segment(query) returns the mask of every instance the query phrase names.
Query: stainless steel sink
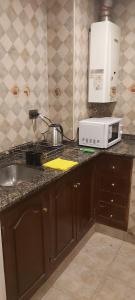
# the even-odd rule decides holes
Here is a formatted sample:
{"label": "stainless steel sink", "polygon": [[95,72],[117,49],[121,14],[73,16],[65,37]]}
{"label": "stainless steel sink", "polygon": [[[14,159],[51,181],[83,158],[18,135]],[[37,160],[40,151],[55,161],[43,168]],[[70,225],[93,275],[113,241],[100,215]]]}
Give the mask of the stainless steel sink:
{"label": "stainless steel sink", "polygon": [[42,171],[25,166],[17,164],[13,164],[8,166],[0,168],[0,186],[10,187],[18,185],[20,183],[30,181],[30,180],[38,175],[41,175],[42,173]]}

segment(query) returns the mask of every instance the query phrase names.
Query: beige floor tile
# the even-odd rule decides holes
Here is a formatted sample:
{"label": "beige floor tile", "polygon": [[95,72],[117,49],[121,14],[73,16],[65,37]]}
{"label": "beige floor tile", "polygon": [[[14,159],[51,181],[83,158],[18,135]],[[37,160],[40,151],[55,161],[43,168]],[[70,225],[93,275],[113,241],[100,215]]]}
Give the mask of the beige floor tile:
{"label": "beige floor tile", "polygon": [[105,282],[103,286],[100,290],[92,299],[93,300],[129,300],[134,300],[135,298],[135,289],[127,287],[127,285],[123,281],[116,279],[115,279],[108,277]]}
{"label": "beige floor tile", "polygon": [[127,255],[127,256],[122,255],[118,255],[111,265],[110,267],[109,274],[111,276],[114,278],[117,278],[125,281],[126,283],[124,284],[128,284],[131,287],[135,288],[135,256],[131,256]]}
{"label": "beige floor tile", "polygon": [[135,245],[125,242],[121,245],[123,246],[120,248],[119,255],[131,256],[135,257]]}
{"label": "beige floor tile", "polygon": [[114,259],[118,252],[123,242],[115,238],[111,238],[102,234],[95,233],[92,237],[86,244],[73,261],[79,265],[81,265],[82,264],[95,271],[97,270],[101,270],[105,271],[106,269],[109,265]]}
{"label": "beige floor tile", "polygon": [[66,269],[61,272],[57,272],[60,276],[56,276],[52,275],[51,279],[39,289],[37,293],[30,300],[102,300],[135,300],[135,246],[112,237],[99,233],[94,233],[94,235],[85,243],[83,247],[77,255],[70,260],[68,262]]}
{"label": "beige floor tile", "polygon": [[75,299],[67,294],[68,293],[65,293],[54,288],[50,288],[50,289],[43,298],[40,299],[43,300],[77,300]]}
{"label": "beige floor tile", "polygon": [[100,233],[97,232],[93,234],[93,235],[86,244],[85,247],[89,247],[89,244],[91,248],[91,246],[103,248],[106,246],[109,246],[114,249],[118,250],[121,246],[123,242],[123,241],[113,237],[111,237],[107,235]]}
{"label": "beige floor tile", "polygon": [[72,263],[67,269],[59,278],[56,282],[55,281],[54,287],[59,289],[63,291],[67,291],[67,292],[78,300],[90,300],[97,288],[101,283],[103,279],[103,271],[99,270],[93,271],[91,268],[91,270],[85,266],[72,262]]}
{"label": "beige floor tile", "polygon": [[78,267],[79,269],[82,265],[89,269],[90,272],[91,270],[96,271],[94,272],[101,270],[102,272],[106,270],[108,266],[113,260],[115,257],[116,253],[117,252],[112,249],[106,248],[105,246],[105,248],[101,250],[99,247],[99,249],[93,248],[89,249],[85,249],[79,253],[73,261],[74,263],[78,265]]}

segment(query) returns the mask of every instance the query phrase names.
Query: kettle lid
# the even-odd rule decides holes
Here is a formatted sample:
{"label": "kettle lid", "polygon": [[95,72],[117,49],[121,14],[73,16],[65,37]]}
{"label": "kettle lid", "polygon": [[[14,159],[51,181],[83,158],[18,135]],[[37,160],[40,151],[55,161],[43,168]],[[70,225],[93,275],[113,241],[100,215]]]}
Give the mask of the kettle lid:
{"label": "kettle lid", "polygon": [[50,125],[48,126],[50,127],[59,127],[59,124],[53,123]]}

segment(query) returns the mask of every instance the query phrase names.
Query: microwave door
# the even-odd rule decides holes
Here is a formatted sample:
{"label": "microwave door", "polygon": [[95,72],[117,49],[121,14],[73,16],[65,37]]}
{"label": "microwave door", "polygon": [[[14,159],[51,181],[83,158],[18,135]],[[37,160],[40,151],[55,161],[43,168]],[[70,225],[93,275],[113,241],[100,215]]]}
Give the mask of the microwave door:
{"label": "microwave door", "polygon": [[118,137],[119,133],[119,123],[117,123],[109,125],[108,130],[108,144],[112,143],[112,142],[117,140],[119,136]]}

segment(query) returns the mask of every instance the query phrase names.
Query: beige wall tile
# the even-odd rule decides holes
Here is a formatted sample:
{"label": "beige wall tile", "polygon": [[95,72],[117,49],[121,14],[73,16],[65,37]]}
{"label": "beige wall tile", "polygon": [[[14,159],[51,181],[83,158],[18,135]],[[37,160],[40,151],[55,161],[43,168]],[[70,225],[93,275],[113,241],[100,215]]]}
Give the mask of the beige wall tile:
{"label": "beige wall tile", "polygon": [[67,1],[59,0],[53,0],[48,2],[48,67],[49,89],[49,102],[50,118],[55,122],[61,123],[64,129],[64,133],[69,137],[72,138],[73,134],[73,39],[74,35],[73,20],[73,0],[65,0]]}
{"label": "beige wall tile", "polygon": [[[115,104],[92,104],[88,105],[87,100],[87,77],[88,55],[88,32],[91,22],[97,21],[97,1],[63,0],[52,0],[48,1],[40,0],[31,0],[25,1],[17,0],[11,1],[7,0],[1,3],[0,18],[0,78],[1,82],[0,105],[0,124],[6,121],[7,131],[10,135],[5,135],[3,127],[0,125],[0,151],[8,148],[14,145],[34,139],[31,124],[28,119],[28,110],[32,108],[37,108],[42,112],[48,115],[50,111],[50,117],[54,122],[59,122],[63,125],[65,134],[71,137],[75,136],[78,125],[78,121],[89,116],[111,116],[109,115],[122,116],[124,119],[124,132],[129,133],[133,133],[135,128],[135,123],[134,116],[135,112],[134,103],[134,95],[128,89],[130,85],[135,82],[135,66],[134,19],[135,15],[134,8],[134,0],[129,1],[123,0],[116,1],[112,12],[113,21],[117,23],[121,28],[122,33],[120,63],[120,72],[118,88],[118,102]],[[18,97],[14,97],[11,93],[11,88],[17,84],[20,89],[20,93]],[[31,90],[31,94],[27,99],[22,93],[24,85],[28,85]],[[25,122],[19,118],[18,111],[24,112],[27,117]],[[14,115],[14,122],[7,116],[9,109]],[[14,127],[19,121],[22,125],[18,127]],[[48,60],[47,57],[47,43],[48,45]],[[49,79],[49,89],[48,86],[48,77]]]}
{"label": "beige wall tile", "polygon": [[86,0],[82,2],[81,0],[75,0],[75,29],[74,36],[75,34],[74,55],[74,112],[73,110],[74,118],[74,135],[75,137],[76,133],[79,123],[78,121],[84,118],[88,118],[88,95],[87,78],[88,64],[89,32],[90,26],[93,21],[94,23],[95,15],[95,2],[94,0],[88,1],[90,0]]}
{"label": "beige wall tile", "polygon": [[[28,113],[29,109],[36,108],[44,112],[48,115],[49,112],[48,107],[48,87],[47,52],[47,22],[46,1],[42,0],[41,1],[35,0],[34,3],[30,0],[26,1],[17,0],[11,1],[6,0],[5,2],[1,2],[0,7],[0,56],[1,60],[0,67],[0,83],[1,87],[0,98],[0,151],[4,150],[18,144],[30,141],[34,138],[31,123],[28,117]],[[16,85],[18,85],[20,92],[18,96],[13,96],[11,92],[11,88]],[[29,97],[26,97],[23,93],[24,86],[29,86],[31,92]]]}

